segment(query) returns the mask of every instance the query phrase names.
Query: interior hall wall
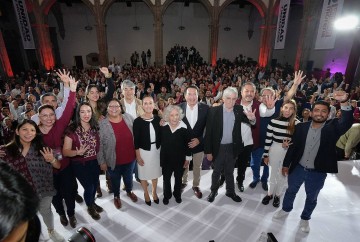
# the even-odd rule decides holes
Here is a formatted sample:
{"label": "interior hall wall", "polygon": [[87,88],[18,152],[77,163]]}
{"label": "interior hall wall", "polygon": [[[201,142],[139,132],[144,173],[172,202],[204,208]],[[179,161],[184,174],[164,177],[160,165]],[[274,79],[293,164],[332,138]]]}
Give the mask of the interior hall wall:
{"label": "interior hall wall", "polygon": [[[57,37],[60,55],[63,66],[67,67],[71,67],[75,65],[74,56],[83,56],[83,62],[85,67],[89,67],[86,63],[86,55],[90,53],[98,53],[98,49],[94,18],[88,8],[84,4],[78,3],[73,3],[71,7],[66,6],[66,4],[61,4],[61,10],[63,14],[63,18],[65,30],[65,37],[63,40],[60,36],[58,32],[58,28],[54,15],[50,12],[48,18],[48,23],[50,27],[55,27],[57,30]],[[89,26],[88,25],[93,27],[92,31],[85,30],[85,26]]]}
{"label": "interior hall wall", "polygon": [[[122,64],[129,63],[131,54],[135,51],[139,53],[144,50],[150,49],[152,53],[152,61],[154,61],[155,50],[154,49],[154,22],[152,13],[146,4],[142,3],[133,3],[131,7],[126,7],[126,3],[114,3],[110,8],[106,17],[108,49],[108,54],[110,62],[114,59]],[[189,47],[193,46],[198,50],[206,62],[209,58],[209,15],[204,6],[200,3],[190,3],[189,7],[184,7],[184,3],[173,3],[166,9],[163,19],[163,61],[165,62],[166,55],[171,48],[177,44]],[[77,4],[73,3],[71,8],[61,3],[61,8],[64,16],[65,38],[61,39],[58,33],[58,41],[62,63],[66,66],[71,66],[75,65],[74,56],[82,55],[85,67],[89,67],[86,63],[86,55],[93,52],[98,53],[98,50],[94,18],[88,9],[84,4]],[[238,5],[229,6],[230,10],[224,10],[223,18],[220,22],[218,52],[218,57],[225,58],[232,60],[240,54],[250,57],[257,60],[259,53],[260,31],[261,19],[256,9],[255,11],[258,16],[254,28],[254,34],[250,41],[247,36],[248,24],[248,15],[250,8],[247,4],[244,9],[239,9]],[[58,28],[54,17],[50,11],[49,18],[49,26]],[[222,29],[228,25],[232,27],[231,31],[227,32]],[[87,25],[93,26],[93,30],[90,31],[84,30]],[[141,29],[134,32],[133,27],[137,24]],[[181,25],[186,28],[182,31],[177,28]],[[135,16],[135,4],[136,6],[136,19]]]}
{"label": "interior hall wall", "polygon": [[[251,6],[246,4],[244,8],[239,8],[239,5],[235,4],[229,4],[222,12],[220,18],[219,36],[218,49],[218,58],[224,58],[228,59],[232,61],[241,54],[246,57],[250,57],[257,61],[258,60],[261,34],[260,27],[262,24],[262,20],[260,15],[256,8],[254,10],[253,28],[254,32],[251,39],[248,38],[249,20],[249,15]],[[232,29],[229,31],[225,31],[224,28],[229,27]]]}

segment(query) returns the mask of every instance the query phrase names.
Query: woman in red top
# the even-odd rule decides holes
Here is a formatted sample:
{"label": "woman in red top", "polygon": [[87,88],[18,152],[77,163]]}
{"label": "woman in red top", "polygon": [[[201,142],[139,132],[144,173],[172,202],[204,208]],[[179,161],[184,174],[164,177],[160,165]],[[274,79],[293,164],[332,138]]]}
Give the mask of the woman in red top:
{"label": "woman in red top", "polygon": [[120,101],[117,99],[112,99],[108,105],[108,116],[99,123],[100,131],[99,129],[100,141],[100,148],[98,156],[98,162],[102,170],[109,172],[111,178],[111,182],[113,186],[114,198],[114,204],[117,209],[121,209],[120,190],[120,185],[121,177],[123,178],[126,189],[127,195],[133,202],[137,202],[137,196],[132,191],[133,184],[132,181],[132,175],[136,161],[135,150],[133,140],[133,122],[134,120],[131,115],[126,113],[122,114]]}
{"label": "woman in red top", "polygon": [[83,102],[77,108],[75,122],[71,125],[66,133],[64,140],[63,155],[67,157],[71,157],[72,168],[76,177],[84,188],[84,196],[85,202],[88,207],[88,212],[91,217],[96,220],[100,219],[99,213],[103,211],[103,209],[95,203],[95,194],[99,181],[98,181],[100,170],[97,159],[97,154],[99,150],[99,144],[98,125],[91,107],[89,103]]}
{"label": "woman in red top", "polygon": [[39,128],[43,136],[43,140],[46,146],[50,147],[53,151],[57,160],[61,162],[61,167],[59,171],[54,171],[54,186],[57,192],[52,201],[57,213],[60,215],[60,221],[65,227],[68,223],[63,204],[63,199],[65,200],[67,211],[70,221],[70,225],[75,228],[77,222],[75,216],[75,194],[74,190],[75,178],[71,168],[69,165],[69,158],[62,155],[62,148],[63,142],[62,137],[71,119],[75,105],[76,87],[78,82],[76,82],[74,78],[70,77],[70,93],[68,101],[63,113],[60,119],[56,120],[55,111],[52,105],[44,105],[39,108]]}

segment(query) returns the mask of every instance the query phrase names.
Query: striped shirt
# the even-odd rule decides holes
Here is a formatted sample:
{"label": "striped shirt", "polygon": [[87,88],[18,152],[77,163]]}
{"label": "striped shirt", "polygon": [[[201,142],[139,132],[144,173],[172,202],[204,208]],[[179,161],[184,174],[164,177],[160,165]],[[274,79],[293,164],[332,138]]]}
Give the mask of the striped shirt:
{"label": "striped shirt", "polygon": [[[283,117],[279,119],[272,119],[268,125],[267,128],[266,138],[265,142],[264,153],[264,157],[267,157],[268,155],[269,150],[272,143],[277,143],[282,144],[285,139],[289,139],[291,140],[292,135],[288,133],[288,132],[287,128],[289,124],[289,120]],[[295,124],[297,124],[300,122],[297,120],[295,120]]]}

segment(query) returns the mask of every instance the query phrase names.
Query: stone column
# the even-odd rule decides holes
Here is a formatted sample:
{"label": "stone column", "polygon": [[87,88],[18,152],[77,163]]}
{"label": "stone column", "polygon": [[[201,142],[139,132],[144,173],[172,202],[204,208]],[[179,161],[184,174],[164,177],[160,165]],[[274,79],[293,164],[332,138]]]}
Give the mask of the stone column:
{"label": "stone column", "polygon": [[95,20],[95,26],[96,30],[98,47],[99,53],[99,60],[100,66],[108,66],[108,51],[107,36],[105,20],[105,9],[104,5],[101,4],[99,0],[95,0],[94,4],[93,9]]}
{"label": "stone column", "polygon": [[305,70],[311,51],[314,45],[315,40],[317,35],[317,28],[320,18],[321,8],[323,1],[316,1],[304,0],[303,9],[303,19],[300,31],[299,39],[297,47],[295,60],[294,67],[295,70],[302,69],[300,70]]}
{"label": "stone column", "polygon": [[217,55],[219,40],[219,17],[218,13],[217,13],[212,16],[211,22],[209,26],[210,30],[209,35],[209,44],[210,54],[208,62],[212,64],[210,65],[216,65]]}
{"label": "stone column", "polygon": [[52,48],[52,44],[50,39],[49,28],[44,19],[44,15],[39,7],[34,5],[33,11],[35,19],[35,24],[32,25],[36,32],[37,38],[37,48],[39,56],[41,61],[40,65],[47,70],[48,70],[52,69],[55,65],[54,57],[53,55]]}
{"label": "stone column", "polygon": [[215,3],[212,9],[211,16],[210,16],[209,35],[209,53],[210,53],[208,62],[212,64],[212,65],[216,65],[217,55],[218,46],[219,30],[219,1],[215,0]]}
{"label": "stone column", "polygon": [[96,30],[98,47],[99,53],[99,60],[100,66],[108,66],[108,50],[107,41],[106,24],[100,18],[96,17],[96,22],[95,26]]}
{"label": "stone column", "polygon": [[163,65],[164,61],[163,60],[163,26],[162,9],[161,2],[157,1],[156,0],[156,4],[154,7],[154,33],[155,41],[154,39],[155,45],[155,66],[159,66]]}

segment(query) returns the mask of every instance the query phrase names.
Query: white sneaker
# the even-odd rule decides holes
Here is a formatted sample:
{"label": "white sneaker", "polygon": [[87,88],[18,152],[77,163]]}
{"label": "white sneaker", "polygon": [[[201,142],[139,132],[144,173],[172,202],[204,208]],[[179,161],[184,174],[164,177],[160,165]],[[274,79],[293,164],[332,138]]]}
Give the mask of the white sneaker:
{"label": "white sneaker", "polygon": [[300,227],[301,231],[305,233],[309,233],[310,229],[309,224],[309,220],[301,220],[300,223]]}
{"label": "white sneaker", "polygon": [[49,229],[48,233],[49,231],[49,236],[52,241],[57,242],[65,242],[64,236],[63,238],[56,230],[52,230],[50,231]]}
{"label": "white sneaker", "polygon": [[273,216],[274,219],[279,219],[283,217],[288,215],[290,213],[288,212],[287,212],[281,209],[282,210],[277,211]]}

